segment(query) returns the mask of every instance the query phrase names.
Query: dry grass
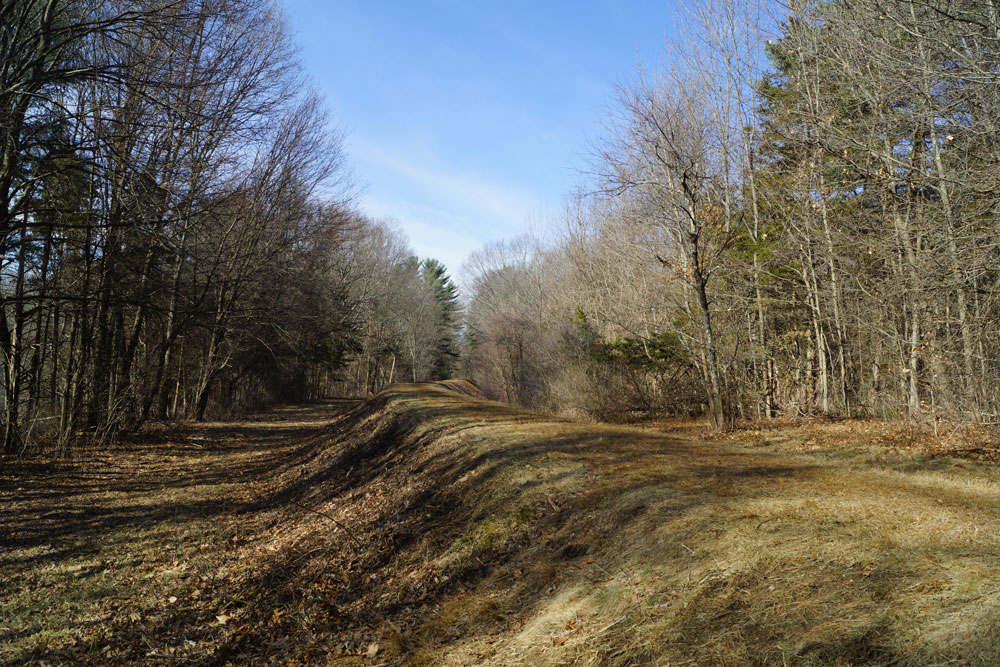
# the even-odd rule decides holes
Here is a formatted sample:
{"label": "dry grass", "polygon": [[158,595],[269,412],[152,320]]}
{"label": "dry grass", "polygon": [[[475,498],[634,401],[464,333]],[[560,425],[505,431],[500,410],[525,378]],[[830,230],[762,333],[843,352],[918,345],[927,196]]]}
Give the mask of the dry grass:
{"label": "dry grass", "polygon": [[[239,521],[221,526],[217,515],[208,516],[218,539],[242,529],[227,551],[183,550],[183,558],[212,565],[215,606],[201,608],[182,598],[190,613],[165,615],[143,631],[155,644],[168,635],[196,642],[171,657],[139,656],[145,661],[311,664],[676,665],[1000,664],[1000,487],[994,467],[866,442],[862,436],[842,444],[805,443],[793,429],[723,443],[644,430],[577,423],[519,411],[471,397],[472,387],[440,385],[397,386],[322,429],[315,413],[297,415],[308,426],[273,448],[274,474],[253,478],[255,498],[243,498],[226,511]],[[140,654],[119,648],[94,654],[24,628],[6,639],[0,658],[102,655],[120,663]],[[26,591],[29,574],[6,561],[0,572]],[[63,626],[79,629],[87,616],[79,610],[65,612]],[[103,638],[128,626],[95,617]],[[47,593],[49,601],[73,591],[72,578]],[[13,596],[0,592],[0,610],[21,609]],[[179,523],[187,530],[209,530],[186,515]],[[83,562],[48,554],[51,567]],[[261,427],[244,435],[251,442],[266,431]],[[35,584],[55,586],[56,574]],[[139,522],[130,531],[153,530]]]}
{"label": "dry grass", "polygon": [[1000,430],[994,425],[981,425],[926,421],[882,421],[870,419],[845,419],[804,418],[741,422],[730,432],[718,437],[704,419],[674,419],[651,422],[642,425],[668,434],[690,438],[711,439],[721,437],[727,441],[749,444],[777,445],[787,450],[798,451],[860,447],[873,450],[908,451],[933,457],[940,456],[992,463],[1000,463]]}
{"label": "dry grass", "polygon": [[285,409],[251,421],[197,425],[158,432],[111,449],[82,452],[76,460],[37,459],[0,466],[0,664],[168,664],[208,660],[229,641],[229,627],[216,619],[240,601],[234,599],[225,570],[240,546],[267,537],[261,532],[270,489],[269,475],[315,448],[317,436],[323,434],[339,410],[335,402],[310,407]]}

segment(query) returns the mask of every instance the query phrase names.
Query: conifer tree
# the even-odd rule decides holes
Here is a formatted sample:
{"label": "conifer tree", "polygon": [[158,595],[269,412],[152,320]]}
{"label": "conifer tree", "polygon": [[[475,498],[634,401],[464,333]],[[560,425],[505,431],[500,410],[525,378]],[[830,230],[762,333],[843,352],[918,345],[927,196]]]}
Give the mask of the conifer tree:
{"label": "conifer tree", "polygon": [[433,297],[438,307],[438,338],[432,370],[432,376],[442,379],[451,378],[458,355],[458,334],[461,311],[457,288],[447,273],[446,267],[436,259],[428,258],[421,262],[420,269],[425,285]]}

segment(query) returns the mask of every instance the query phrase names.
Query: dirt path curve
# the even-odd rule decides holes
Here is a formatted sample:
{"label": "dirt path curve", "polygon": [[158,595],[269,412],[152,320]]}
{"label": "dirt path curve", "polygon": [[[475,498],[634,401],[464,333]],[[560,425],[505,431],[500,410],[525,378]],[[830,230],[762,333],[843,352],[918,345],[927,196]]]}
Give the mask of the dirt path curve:
{"label": "dirt path curve", "polygon": [[143,662],[173,661],[189,650],[204,655],[209,648],[168,632],[170,627],[183,627],[177,616],[191,615],[219,626],[218,636],[224,635],[226,602],[213,594],[229,554],[258,529],[269,507],[266,501],[275,470],[306,450],[352,402],[331,401],[275,411],[247,421],[189,425],[149,435],[144,441],[124,443],[103,451],[86,452],[73,461],[33,461],[0,467],[0,664],[121,661],[123,647],[143,647]]}

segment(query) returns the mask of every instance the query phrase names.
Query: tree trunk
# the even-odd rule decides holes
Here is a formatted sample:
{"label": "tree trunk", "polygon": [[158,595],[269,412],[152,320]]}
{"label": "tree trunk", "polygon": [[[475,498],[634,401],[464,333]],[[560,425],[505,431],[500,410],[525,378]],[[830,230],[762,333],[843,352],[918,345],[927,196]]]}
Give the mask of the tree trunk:
{"label": "tree trunk", "polygon": [[698,240],[696,234],[690,234],[687,252],[691,268],[692,281],[701,316],[705,350],[706,372],[708,382],[710,415],[714,428],[719,431],[729,430],[730,422],[727,407],[724,399],[715,338],[705,276],[701,267],[698,246]]}

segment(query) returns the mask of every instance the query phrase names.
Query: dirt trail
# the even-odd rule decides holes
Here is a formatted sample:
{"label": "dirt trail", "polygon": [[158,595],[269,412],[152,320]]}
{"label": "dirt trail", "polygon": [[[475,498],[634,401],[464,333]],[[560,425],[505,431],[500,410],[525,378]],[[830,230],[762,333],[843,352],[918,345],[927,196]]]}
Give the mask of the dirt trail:
{"label": "dirt trail", "polygon": [[[137,660],[147,661],[204,652],[211,646],[193,646],[185,641],[183,615],[195,623],[224,613],[225,601],[216,598],[221,564],[242,542],[257,538],[262,514],[275,506],[267,500],[274,484],[273,473],[310,449],[333,420],[356,402],[323,403],[281,410],[244,422],[198,424],[149,435],[144,442],[121,443],[107,451],[83,453],[73,461],[50,460],[11,464],[0,469],[0,663]],[[181,603],[178,593],[193,586],[200,594]]]}
{"label": "dirt trail", "polygon": [[568,421],[478,400],[470,386],[445,384],[398,386],[333,419],[342,406],[315,406],[277,413],[253,422],[192,427],[169,443],[143,445],[75,464],[6,471],[0,481],[0,522],[11,529],[0,558],[0,660],[97,663],[402,665],[865,664],[997,664],[1000,658],[1000,489],[997,468],[848,442],[814,451],[670,437],[658,432]]}

